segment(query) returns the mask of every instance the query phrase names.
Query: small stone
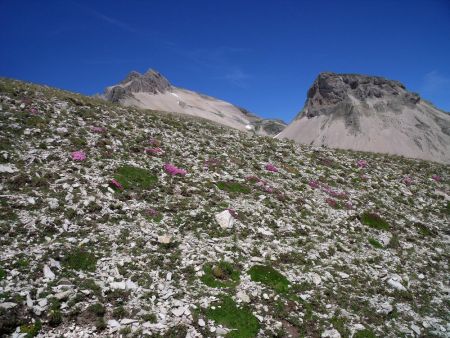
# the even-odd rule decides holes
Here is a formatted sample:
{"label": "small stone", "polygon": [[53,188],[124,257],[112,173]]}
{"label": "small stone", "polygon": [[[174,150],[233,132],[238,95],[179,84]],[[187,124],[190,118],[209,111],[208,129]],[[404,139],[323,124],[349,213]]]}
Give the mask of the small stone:
{"label": "small stone", "polygon": [[395,280],[392,278],[391,278],[387,281],[388,285],[389,285],[394,288],[401,291],[406,291],[406,289],[399,281]]}
{"label": "small stone", "polygon": [[44,277],[50,280],[54,280],[56,276],[55,275],[51,270],[48,265],[44,265]]}
{"label": "small stone", "polygon": [[349,277],[349,275],[343,272],[338,272],[338,275],[343,279],[348,279]]}
{"label": "small stone", "polygon": [[47,306],[48,302],[47,299],[43,298],[39,300],[38,299],[38,303],[40,307],[44,307]]}
{"label": "small stone", "polygon": [[108,320],[107,324],[109,328],[110,327],[112,328],[119,327],[120,327],[120,323],[116,320],[112,319],[114,320]]}
{"label": "small stone", "polygon": [[172,277],[172,273],[170,272],[168,272],[166,276],[166,280],[169,281],[171,281]]}
{"label": "small stone", "polygon": [[124,318],[126,319],[123,319],[119,322],[123,325],[128,325],[139,321],[135,319],[130,319]]}
{"label": "small stone", "polygon": [[13,173],[18,171],[14,165],[8,164],[0,164],[0,173]]}
{"label": "small stone", "polygon": [[412,323],[411,328],[418,336],[421,334],[421,330],[420,329],[417,325],[413,324]]}
{"label": "small stone", "polygon": [[201,327],[204,327],[206,324],[204,320],[200,318],[198,321],[198,325]]}
{"label": "small stone", "polygon": [[239,291],[236,295],[238,299],[239,299],[243,302],[245,303],[249,303],[250,302],[250,298],[249,297],[245,292],[241,291]]}
{"label": "small stone", "polygon": [[172,309],[171,311],[175,316],[179,317],[183,315],[186,310],[186,308],[184,307],[179,307],[175,309]]}
{"label": "small stone", "polygon": [[111,283],[110,284],[110,288],[115,289],[120,289],[125,290],[126,288],[126,283],[124,282],[113,282]]}
{"label": "small stone", "polygon": [[339,332],[335,329],[331,329],[323,332],[321,336],[323,338],[341,338],[341,336]]}
{"label": "small stone", "polygon": [[172,240],[172,236],[168,235],[161,235],[163,236],[158,236],[158,242],[162,244],[170,244]]}
{"label": "small stone", "polygon": [[232,227],[234,223],[234,219],[229,210],[225,210],[215,215],[215,219],[221,228],[224,229],[230,228]]}
{"label": "small stone", "polygon": [[0,303],[0,308],[7,310],[13,308],[18,305],[16,303],[8,302],[3,302],[5,303]]}

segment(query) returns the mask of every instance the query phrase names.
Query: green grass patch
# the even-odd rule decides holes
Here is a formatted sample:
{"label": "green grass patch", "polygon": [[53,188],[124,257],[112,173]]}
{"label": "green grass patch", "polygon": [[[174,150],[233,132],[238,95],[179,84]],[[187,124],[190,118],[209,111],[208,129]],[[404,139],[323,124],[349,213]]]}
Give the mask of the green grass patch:
{"label": "green grass patch", "polygon": [[122,185],[124,189],[147,189],[154,185],[157,181],[157,177],[147,170],[141,168],[130,166],[123,166],[118,168],[114,178]]}
{"label": "green grass patch", "polygon": [[247,338],[256,337],[260,328],[258,320],[247,307],[238,308],[233,300],[228,296],[224,296],[219,304],[214,304],[215,309],[210,308],[205,311],[206,316],[210,319],[215,321],[217,324],[221,324],[228,328],[233,330],[226,335],[226,337],[233,338]]}
{"label": "green grass patch", "polygon": [[361,220],[362,224],[366,225],[375,229],[382,230],[389,230],[390,227],[388,223],[379,216],[378,214],[369,212],[364,212],[361,216]]}
{"label": "green grass patch", "polygon": [[373,247],[380,249],[384,248],[384,247],[380,242],[373,238],[369,238],[368,241]]}
{"label": "green grass patch", "polygon": [[262,265],[256,265],[251,267],[248,273],[253,281],[262,283],[280,293],[286,293],[288,290],[290,284],[286,277],[271,267]]}
{"label": "green grass patch", "polygon": [[64,259],[64,264],[67,268],[76,270],[89,271],[94,272],[96,268],[96,263],[97,259],[95,255],[81,248],[76,248],[69,252]]}
{"label": "green grass patch", "polygon": [[5,270],[1,268],[0,269],[0,280],[2,280],[7,277],[5,276],[7,275]]}
{"label": "green grass patch", "polygon": [[234,287],[239,283],[240,279],[240,275],[239,271],[234,268],[231,264],[227,262],[222,261],[216,264],[206,264],[203,269],[205,274],[201,277],[201,281],[205,284],[210,287],[219,288]]}
{"label": "green grass patch", "polygon": [[359,331],[354,334],[353,338],[377,338],[377,337],[373,332],[373,331],[369,329],[365,329],[360,331]]}
{"label": "green grass patch", "polygon": [[227,182],[221,181],[216,184],[219,189],[225,191],[232,193],[236,193],[249,194],[251,191],[251,189],[245,185],[238,182]]}
{"label": "green grass patch", "polygon": [[26,334],[26,338],[29,338],[37,336],[42,327],[42,324],[40,320],[38,318],[33,324],[25,325],[20,326],[20,332]]}
{"label": "green grass patch", "polygon": [[418,230],[421,235],[426,236],[431,236],[433,234],[431,230],[424,224],[419,222],[416,222],[414,225]]}

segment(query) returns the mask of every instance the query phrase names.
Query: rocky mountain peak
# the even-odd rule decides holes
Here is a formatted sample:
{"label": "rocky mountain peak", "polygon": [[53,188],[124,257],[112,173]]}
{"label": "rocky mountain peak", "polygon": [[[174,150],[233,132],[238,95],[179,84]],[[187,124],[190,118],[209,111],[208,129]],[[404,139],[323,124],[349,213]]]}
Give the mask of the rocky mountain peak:
{"label": "rocky mountain peak", "polygon": [[419,95],[407,91],[405,86],[398,81],[386,79],[382,77],[356,74],[341,74],[329,72],[324,72],[319,74],[307,93],[307,100],[304,108],[301,113],[306,113],[309,118],[323,114],[328,114],[332,111],[326,108],[331,106],[335,112],[335,105],[347,103],[351,104],[358,103],[366,103],[367,101],[380,99],[380,101],[393,100],[398,104],[409,106],[417,104],[420,100]]}
{"label": "rocky mountain peak", "polygon": [[171,87],[170,82],[162,75],[158,72],[150,68],[146,73],[142,74],[136,71],[130,72],[118,85],[107,88],[105,92],[105,96],[109,101],[118,102],[134,93],[142,92],[152,94],[163,93]]}

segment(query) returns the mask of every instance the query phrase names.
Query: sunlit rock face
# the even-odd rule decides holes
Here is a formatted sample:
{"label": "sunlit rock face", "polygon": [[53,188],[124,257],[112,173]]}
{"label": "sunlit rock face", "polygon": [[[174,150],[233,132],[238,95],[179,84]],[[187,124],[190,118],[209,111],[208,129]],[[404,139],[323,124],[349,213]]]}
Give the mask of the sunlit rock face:
{"label": "sunlit rock face", "polygon": [[418,94],[410,92],[400,82],[390,80],[380,77],[351,74],[320,73],[307,93],[307,98],[303,108],[291,124],[276,137],[292,139],[300,143],[315,145],[374,152],[387,153],[441,162],[450,163],[450,115],[438,109],[428,102],[421,99]]}

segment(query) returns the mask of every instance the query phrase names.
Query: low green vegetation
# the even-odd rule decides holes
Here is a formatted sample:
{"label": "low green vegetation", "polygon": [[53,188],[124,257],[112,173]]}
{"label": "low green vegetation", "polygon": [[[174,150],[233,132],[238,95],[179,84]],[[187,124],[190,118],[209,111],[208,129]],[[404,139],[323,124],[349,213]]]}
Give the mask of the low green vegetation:
{"label": "low green vegetation", "polygon": [[31,338],[37,336],[42,327],[42,323],[41,322],[38,318],[34,323],[27,325],[22,325],[20,328],[20,333],[22,333],[26,334],[25,338]]}
{"label": "low green vegetation", "polygon": [[376,248],[381,249],[383,248],[383,246],[380,242],[373,238],[369,238],[368,241],[372,246]]}
{"label": "low green vegetation", "polygon": [[0,268],[0,280],[4,279],[5,277],[6,279],[6,271],[4,269]]}
{"label": "low green vegetation", "polygon": [[414,224],[417,229],[418,229],[419,233],[423,236],[430,236],[432,235],[432,231],[424,224],[419,222],[417,222]]}
{"label": "low green vegetation", "polygon": [[390,227],[388,223],[379,216],[378,214],[370,212],[364,212],[361,216],[361,220],[362,224],[366,225],[375,229],[382,230],[389,230]]}
{"label": "low green vegetation", "polygon": [[90,305],[88,309],[91,313],[99,317],[102,317],[105,313],[105,307],[100,303],[96,303],[91,305]]}
{"label": "low green vegetation", "polygon": [[89,271],[94,272],[96,268],[96,263],[97,259],[94,254],[91,253],[82,248],[75,248],[67,254],[64,260],[64,264],[67,268],[76,270]]}
{"label": "low green vegetation", "polygon": [[236,193],[249,194],[251,191],[251,189],[245,185],[238,182],[229,182],[221,181],[216,184],[219,189],[222,190],[232,193]]}
{"label": "low green vegetation", "polygon": [[250,276],[253,281],[262,283],[276,291],[280,293],[284,293],[288,291],[289,285],[290,284],[286,277],[276,270],[269,266],[261,265],[254,265],[248,272]]}
{"label": "low green vegetation", "polygon": [[212,306],[205,311],[205,314],[209,319],[214,320],[217,324],[221,324],[230,329],[233,329],[225,336],[231,338],[249,338],[257,336],[260,326],[258,320],[247,307],[238,308],[230,296],[223,296],[219,304],[214,304],[214,309]]}
{"label": "low green vegetation", "polygon": [[354,334],[353,337],[354,338],[377,338],[377,336],[372,332],[373,331],[369,329],[366,329],[359,331]]}
{"label": "low green vegetation", "polygon": [[147,189],[154,185],[157,180],[157,177],[147,170],[140,168],[126,165],[118,168],[115,176],[114,177],[122,186],[125,189]]}
{"label": "low green vegetation", "polygon": [[204,272],[205,274],[201,277],[201,281],[205,284],[210,287],[219,288],[231,287],[236,286],[239,282],[240,278],[240,274],[231,264],[227,262],[222,261],[214,265],[212,264],[206,264],[204,268]]}

